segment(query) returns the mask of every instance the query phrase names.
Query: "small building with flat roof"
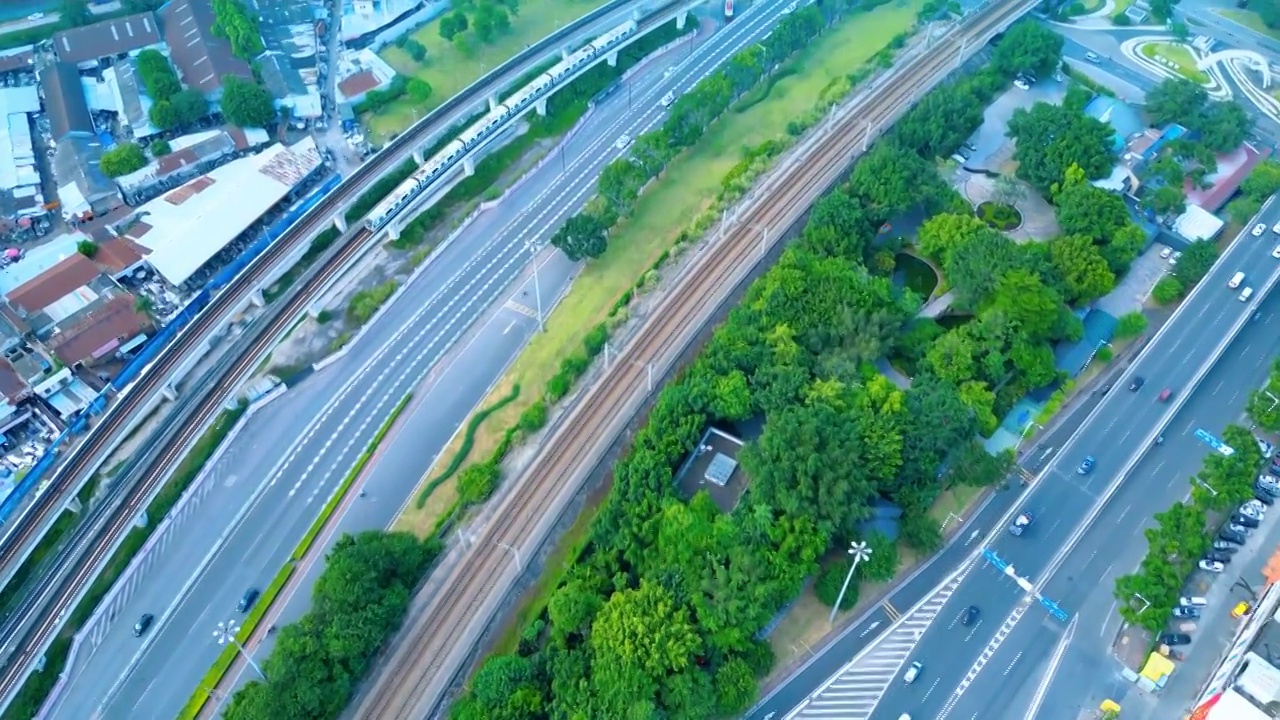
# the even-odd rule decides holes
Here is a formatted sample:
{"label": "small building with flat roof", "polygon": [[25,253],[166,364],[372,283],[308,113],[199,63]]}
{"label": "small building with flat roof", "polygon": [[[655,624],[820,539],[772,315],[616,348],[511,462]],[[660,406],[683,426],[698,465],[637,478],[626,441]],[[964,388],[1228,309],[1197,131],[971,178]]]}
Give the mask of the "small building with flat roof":
{"label": "small building with flat roof", "polygon": [[147,261],[171,286],[181,286],[219,252],[283,199],[321,166],[321,157],[314,140],[309,136],[291,146],[274,145],[262,153],[235,161],[194,179],[144,204],[117,226],[117,232],[148,251]]}
{"label": "small building with flat roof", "polygon": [[316,29],[316,5],[289,0],[257,0],[261,34],[265,50],[255,60],[262,77],[263,84],[277,100],[277,105],[289,108],[293,117],[311,119],[323,115],[321,101],[318,56],[319,42]]}
{"label": "small building with flat roof", "polygon": [[1221,232],[1225,226],[1225,221],[1198,205],[1188,204],[1185,211],[1175,219],[1172,229],[1178,235],[1190,241],[1214,240]]}
{"label": "small building with flat roof", "polygon": [[1194,183],[1189,176],[1184,182],[1184,190],[1188,204],[1196,205],[1211,213],[1217,213],[1236,192],[1253,169],[1271,154],[1271,149],[1265,146],[1260,148],[1248,143],[1244,143],[1234,151],[1217,156],[1217,170],[1204,178],[1207,188],[1203,189]]}

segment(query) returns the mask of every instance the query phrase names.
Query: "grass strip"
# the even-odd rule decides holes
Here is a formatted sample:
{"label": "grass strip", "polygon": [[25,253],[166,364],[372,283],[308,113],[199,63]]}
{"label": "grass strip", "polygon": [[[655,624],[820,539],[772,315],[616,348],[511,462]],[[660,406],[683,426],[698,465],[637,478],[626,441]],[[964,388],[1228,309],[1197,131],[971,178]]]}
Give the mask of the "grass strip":
{"label": "grass strip", "polygon": [[[46,653],[44,669],[28,677],[3,715],[4,720],[35,717],[63,671],[75,634],[90,618],[94,611],[154,532],[158,522],[149,522],[146,526],[132,530],[117,549],[75,609]],[[164,519],[199,474],[218,447],[247,410],[247,404],[241,403],[232,409],[224,410],[197,441],[146,509],[145,517],[149,519]]]}
{"label": "grass strip", "polygon": [[508,395],[488,406],[476,412],[469,420],[465,428],[461,444],[444,469],[438,475],[427,482],[419,493],[415,503],[420,509],[438,486],[455,475],[470,453],[474,445],[476,431],[483,422],[491,415],[517,399],[520,393],[520,387],[517,383],[511,389]]}
{"label": "grass strip", "polygon": [[[380,427],[296,547],[285,566],[278,572],[251,611],[237,634],[237,641],[242,645],[247,642],[298,566],[298,562],[310,551],[317,537],[368,463],[393,425],[412,399],[413,393],[408,393],[400,400]],[[223,679],[238,653],[234,645],[227,645],[202,679],[191,697],[178,716],[178,720],[194,720],[208,701],[213,691]]]}

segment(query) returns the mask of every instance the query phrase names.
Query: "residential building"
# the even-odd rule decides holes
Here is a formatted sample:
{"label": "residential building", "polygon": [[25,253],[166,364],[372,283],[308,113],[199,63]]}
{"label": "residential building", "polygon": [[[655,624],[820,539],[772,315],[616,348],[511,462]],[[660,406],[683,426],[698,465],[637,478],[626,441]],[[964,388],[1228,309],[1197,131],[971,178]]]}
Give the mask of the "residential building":
{"label": "residential building", "polygon": [[214,16],[211,0],[172,0],[158,10],[164,37],[168,44],[172,61],[185,85],[199,90],[214,103],[220,98],[224,76],[231,75],[253,81],[253,74],[248,62],[234,55],[229,42],[213,33]]}
{"label": "residential building", "polygon": [[345,41],[358,39],[376,32],[418,9],[423,0],[338,0],[341,6],[340,11],[341,38]]}
{"label": "residential building", "polygon": [[390,85],[396,74],[394,70],[372,50],[366,49],[343,52],[338,60],[336,74],[336,101],[340,104],[359,104],[371,90],[383,89]]}
{"label": "residential building", "polygon": [[1271,147],[1257,147],[1247,142],[1234,151],[1216,156],[1217,170],[1204,178],[1207,188],[1195,187],[1189,177],[1185,182],[1184,189],[1188,203],[1198,206],[1211,213],[1217,213],[1237,191],[1245,179],[1254,168],[1271,154]]}
{"label": "residential building", "polygon": [[101,173],[99,164],[104,147],[95,126],[77,68],[70,63],[56,62],[45,66],[38,76],[51,126],[51,138],[55,146],[54,169],[62,215],[67,220],[81,220],[109,211],[122,203],[114,184]]}
{"label": "residential building", "polygon": [[288,108],[293,118],[308,119],[321,117],[323,113],[320,89],[322,67],[318,61],[319,43],[317,33],[316,6],[291,0],[257,0],[261,32],[265,51],[254,60],[259,68],[264,85],[277,100],[277,105]]}

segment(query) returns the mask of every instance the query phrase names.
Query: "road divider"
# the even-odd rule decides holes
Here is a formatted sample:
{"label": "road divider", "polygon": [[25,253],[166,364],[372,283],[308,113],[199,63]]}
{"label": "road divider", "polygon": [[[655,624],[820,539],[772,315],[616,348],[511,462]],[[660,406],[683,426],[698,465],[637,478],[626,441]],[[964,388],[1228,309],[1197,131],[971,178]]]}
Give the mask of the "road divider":
{"label": "road divider", "polygon": [[[316,539],[376,452],[386,435],[414,396],[410,392],[402,398],[379,428],[347,474],[329,498],[321,512],[296,547],[288,562],[276,575],[264,591],[261,598],[253,607],[236,636],[236,643],[243,645],[248,642],[263,619],[314,544]],[[232,644],[226,646],[201,680],[198,687],[178,717],[179,720],[195,720],[201,712],[235,660],[237,648]]]}

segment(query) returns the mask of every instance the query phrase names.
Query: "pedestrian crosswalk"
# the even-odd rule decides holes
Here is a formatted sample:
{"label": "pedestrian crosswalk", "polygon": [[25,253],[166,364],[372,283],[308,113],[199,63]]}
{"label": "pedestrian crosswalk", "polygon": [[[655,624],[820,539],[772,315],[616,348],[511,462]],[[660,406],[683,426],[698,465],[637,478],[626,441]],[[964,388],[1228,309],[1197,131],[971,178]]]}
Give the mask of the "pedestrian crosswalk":
{"label": "pedestrian crosswalk", "polygon": [[786,720],[869,720],[885,691],[899,674],[918,641],[938,615],[967,573],[966,569],[941,586],[923,601],[905,613],[900,613],[887,602],[882,606],[894,623],[874,644],[865,649],[835,675],[786,716]]}

